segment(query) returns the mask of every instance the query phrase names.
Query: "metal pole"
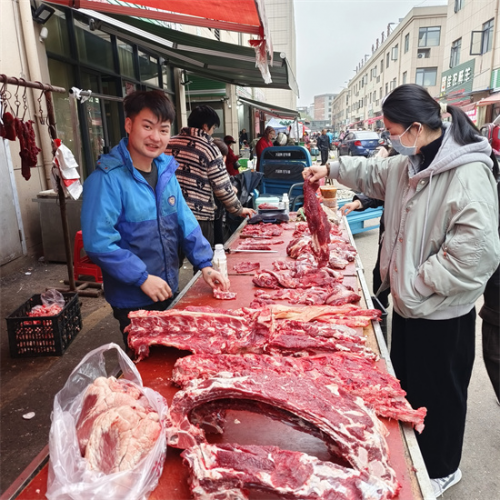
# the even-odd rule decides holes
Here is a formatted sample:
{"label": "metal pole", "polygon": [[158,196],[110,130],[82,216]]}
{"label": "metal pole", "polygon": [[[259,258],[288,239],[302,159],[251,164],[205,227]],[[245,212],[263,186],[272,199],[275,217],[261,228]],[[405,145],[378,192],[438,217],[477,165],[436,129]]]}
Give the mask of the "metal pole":
{"label": "metal pole", "polygon": [[[67,218],[66,201],[64,192],[61,183],[60,178],[56,176],[57,191],[59,200],[62,226],[67,265],[69,287],[70,291],[75,291],[76,288],[73,271],[73,261],[71,251],[71,246]],[[47,113],[49,125],[49,131],[52,141],[52,146],[54,155],[57,148],[54,141],[57,137],[55,117],[52,99],[52,94],[50,90],[45,92],[47,108]]]}

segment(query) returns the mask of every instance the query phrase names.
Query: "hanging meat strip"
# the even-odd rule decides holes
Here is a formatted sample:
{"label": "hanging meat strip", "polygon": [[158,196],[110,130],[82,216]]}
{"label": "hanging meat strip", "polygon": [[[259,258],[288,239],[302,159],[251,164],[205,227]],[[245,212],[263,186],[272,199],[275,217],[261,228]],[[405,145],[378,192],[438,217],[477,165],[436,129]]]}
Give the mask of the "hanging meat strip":
{"label": "hanging meat strip", "polygon": [[322,209],[316,194],[319,187],[319,182],[311,183],[307,178],[304,183],[304,209],[312,239],[312,246],[313,252],[318,260],[318,267],[324,267],[328,265],[330,252],[328,246],[330,242],[330,223],[325,213]]}
{"label": "hanging meat strip", "polygon": [[25,179],[29,181],[31,174],[30,167],[36,167],[37,163],[37,155],[42,150],[37,147],[33,125],[33,121],[29,120],[25,122],[18,118],[15,118],[15,128],[20,145],[21,169],[22,174]]}

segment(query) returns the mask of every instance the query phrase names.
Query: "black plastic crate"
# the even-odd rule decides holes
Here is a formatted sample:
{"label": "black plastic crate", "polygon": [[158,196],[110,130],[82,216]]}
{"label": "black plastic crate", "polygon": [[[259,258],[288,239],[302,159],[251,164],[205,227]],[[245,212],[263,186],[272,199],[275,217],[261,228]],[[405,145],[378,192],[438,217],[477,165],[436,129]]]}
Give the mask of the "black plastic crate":
{"label": "black plastic crate", "polygon": [[26,314],[36,306],[42,304],[40,294],[34,295],[26,302],[6,318],[8,331],[10,352],[12,357],[55,356],[61,356],[81,329],[82,323],[79,300],[77,293],[63,293],[66,304],[59,314],[52,316],[45,316],[30,317]]}

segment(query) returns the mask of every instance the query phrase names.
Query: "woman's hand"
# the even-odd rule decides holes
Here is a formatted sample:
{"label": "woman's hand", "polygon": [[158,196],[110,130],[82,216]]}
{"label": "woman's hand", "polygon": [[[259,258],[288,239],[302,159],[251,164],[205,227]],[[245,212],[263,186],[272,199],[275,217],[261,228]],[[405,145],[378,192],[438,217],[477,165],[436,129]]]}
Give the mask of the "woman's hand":
{"label": "woman's hand", "polygon": [[230,286],[230,281],[217,271],[216,271],[211,267],[206,267],[201,270],[203,277],[205,281],[211,288],[215,288],[224,291],[228,291]]}
{"label": "woman's hand", "polygon": [[353,202],[347,203],[343,205],[340,209],[342,215],[347,215],[353,211],[354,210],[358,210],[362,208],[363,208],[361,202],[358,200],[354,200]]}
{"label": "woman's hand", "polygon": [[310,182],[314,182],[322,178],[326,177],[328,171],[326,165],[315,165],[304,169],[302,173],[303,177],[307,182],[308,178]]}

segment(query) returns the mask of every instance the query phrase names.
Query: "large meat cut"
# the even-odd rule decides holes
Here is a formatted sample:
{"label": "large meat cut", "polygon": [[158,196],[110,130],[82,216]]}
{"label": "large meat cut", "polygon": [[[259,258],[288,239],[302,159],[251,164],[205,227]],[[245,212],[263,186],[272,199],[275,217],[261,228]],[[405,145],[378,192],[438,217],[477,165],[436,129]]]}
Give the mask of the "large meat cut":
{"label": "large meat cut", "polygon": [[256,273],[252,281],[257,286],[265,288],[278,288],[280,287],[293,289],[298,288],[324,287],[333,285],[342,280],[334,270],[327,268],[314,268],[311,266],[304,266],[301,270],[300,268],[292,269],[268,270],[262,270]]}
{"label": "large meat cut", "polygon": [[312,247],[314,254],[317,258],[319,267],[328,266],[329,256],[330,229],[331,225],[325,213],[322,209],[316,194],[319,188],[319,183],[315,182],[311,183],[309,179],[305,179],[303,190],[304,192],[304,209],[312,240]]}
{"label": "large meat cut", "polygon": [[[379,317],[370,312],[375,310],[363,310],[367,316],[355,316],[361,309],[346,309],[328,307],[320,312],[316,311],[316,316],[323,319],[323,325],[307,325],[307,313],[311,319],[315,313],[307,312],[308,308],[303,308],[305,323],[302,327],[300,321],[295,322],[294,328],[289,328],[287,321],[275,321],[274,310],[285,319],[302,319],[297,309],[273,306],[261,310],[253,309],[224,310],[205,307],[186,310],[148,311],[130,312],[131,325],[127,327],[129,347],[135,351],[138,362],[149,355],[149,346],[154,345],[170,346],[196,353],[216,354],[261,353],[309,354],[319,352],[331,352],[340,351],[357,352],[371,359],[376,359],[375,353],[365,346],[365,337],[348,328],[349,323],[356,327]],[[348,336],[343,335],[348,330],[355,333]],[[332,321],[324,321],[329,313]],[[340,309],[338,317],[332,317]]]}
{"label": "large meat cut", "polygon": [[321,385],[336,384],[351,394],[362,398],[365,404],[373,409],[380,416],[411,423],[419,433],[423,430],[426,408],[413,409],[408,402],[398,380],[391,375],[381,370],[374,362],[356,354],[343,352],[336,353],[299,357],[272,356],[247,354],[243,355],[192,355],[177,360],[172,375],[173,382],[181,387],[186,387],[192,379],[223,377],[239,377],[250,376],[261,369],[272,370],[280,374],[287,374],[292,377],[307,377]]}
{"label": "large meat cut", "polygon": [[205,434],[202,428],[190,422],[190,415],[199,407],[212,402],[221,402],[228,409],[235,400],[240,410],[243,402],[248,402],[247,411],[262,411],[263,404],[265,414],[288,422],[295,427],[310,432],[324,440],[332,455],[341,457],[358,470],[372,475],[380,481],[387,493],[387,499],[396,495],[400,487],[395,474],[388,461],[388,449],[385,436],[388,432],[372,411],[365,406],[361,398],[356,398],[340,387],[332,383],[325,385],[315,383],[309,378],[292,377],[280,374],[272,370],[262,369],[247,376],[226,378],[194,379],[183,390],[176,393],[169,409],[167,435],[167,445],[184,449],[206,442]]}
{"label": "large meat cut", "polygon": [[76,425],[77,435],[82,455],[87,459],[87,464],[90,469],[101,471],[106,474],[133,469],[151,450],[159,437],[161,430],[158,413],[151,407],[147,399],[136,385],[124,379],[117,380],[113,377],[99,377],[88,387],[84,395],[81,413]]}
{"label": "large meat cut", "polygon": [[383,500],[394,496],[379,479],[365,472],[352,469],[329,462],[321,461],[314,457],[299,452],[285,450],[271,446],[244,446],[233,444],[221,444],[217,445],[201,444],[185,450],[181,455],[191,471],[189,482],[192,495],[195,500],[249,500],[249,490],[257,490],[268,494],[273,493],[281,498],[301,500],[305,499],[322,500]]}
{"label": "large meat cut", "polygon": [[233,269],[236,273],[241,274],[248,273],[259,269],[260,267],[260,263],[258,262],[246,261],[242,261],[233,265]]}

